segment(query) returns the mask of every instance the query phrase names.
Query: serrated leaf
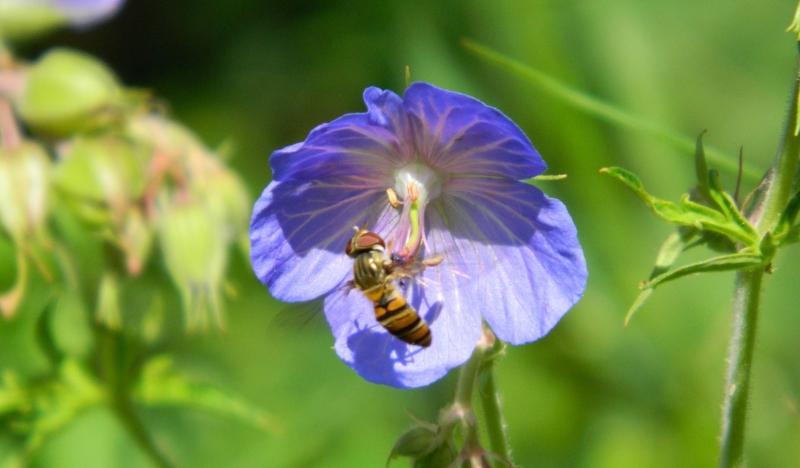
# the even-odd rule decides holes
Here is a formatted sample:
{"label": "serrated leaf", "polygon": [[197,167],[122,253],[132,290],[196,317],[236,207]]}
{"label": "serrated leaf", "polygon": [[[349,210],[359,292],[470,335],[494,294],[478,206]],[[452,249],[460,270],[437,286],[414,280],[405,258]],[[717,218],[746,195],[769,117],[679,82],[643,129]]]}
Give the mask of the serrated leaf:
{"label": "serrated leaf", "polygon": [[85,410],[104,401],[105,395],[102,389],[77,361],[70,359],[66,359],[59,369],[58,378],[38,388],[28,389],[32,396],[33,411],[25,417],[29,436],[26,445],[26,453],[30,454],[37,450],[47,439],[71,422]]}
{"label": "serrated leaf", "polygon": [[709,171],[710,194],[712,199],[718,205],[725,216],[735,224],[740,227],[743,232],[754,238],[758,236],[756,230],[742,214],[734,199],[723,189],[719,180],[719,174],[715,171]]}
{"label": "serrated leaf", "polygon": [[650,208],[657,216],[671,223],[719,233],[744,243],[752,247],[757,240],[749,230],[745,230],[720,212],[709,207],[692,201],[685,195],[678,204],[652,196],[645,189],[639,178],[629,171],[618,167],[603,168],[600,172],[611,176],[624,184],[636,193]]}
{"label": "serrated leaf", "polygon": [[0,416],[7,413],[21,411],[30,406],[29,400],[25,391],[19,381],[17,374],[7,369],[3,371],[2,378],[0,382]]}
{"label": "serrated leaf", "polygon": [[703,261],[692,263],[676,269],[665,272],[649,280],[642,285],[642,289],[654,288],[666,282],[671,281],[690,274],[705,272],[738,270],[758,266],[763,264],[764,260],[761,255],[750,253],[752,252],[738,252],[738,253],[714,257]]}
{"label": "serrated leaf", "polygon": [[186,376],[178,372],[174,367],[172,359],[167,356],[159,356],[150,360],[143,368],[140,378],[133,393],[135,400],[141,404],[153,406],[181,406],[206,410],[228,416],[266,431],[273,432],[279,431],[276,424],[264,411],[242,398],[210,385],[192,381]]}

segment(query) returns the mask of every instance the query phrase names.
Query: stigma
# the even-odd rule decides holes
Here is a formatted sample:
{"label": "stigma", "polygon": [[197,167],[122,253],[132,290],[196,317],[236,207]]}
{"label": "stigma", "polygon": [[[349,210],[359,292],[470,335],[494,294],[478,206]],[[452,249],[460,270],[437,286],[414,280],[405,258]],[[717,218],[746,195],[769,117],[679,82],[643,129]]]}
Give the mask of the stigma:
{"label": "stigma", "polygon": [[420,163],[416,162],[399,169],[395,174],[395,186],[387,189],[387,195],[390,206],[401,210],[399,220],[396,228],[392,234],[390,244],[390,252],[403,259],[410,259],[418,256],[425,243],[424,217],[426,205],[432,200],[439,196],[441,192],[441,177],[429,167]]}

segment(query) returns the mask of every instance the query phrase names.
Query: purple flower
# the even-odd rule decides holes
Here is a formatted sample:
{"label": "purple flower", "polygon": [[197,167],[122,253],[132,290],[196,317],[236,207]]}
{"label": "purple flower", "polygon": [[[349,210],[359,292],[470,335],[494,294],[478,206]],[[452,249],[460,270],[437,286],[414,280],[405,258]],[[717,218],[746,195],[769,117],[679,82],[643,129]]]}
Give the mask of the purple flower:
{"label": "purple flower", "polygon": [[120,9],[125,0],[47,0],[55,7],[66,17],[68,22],[74,26],[79,27],[87,27],[105,20],[111,17]]}
{"label": "purple flower", "polygon": [[[441,89],[425,83],[413,83],[403,97],[371,86],[363,93],[368,112],[348,114],[314,128],[304,141],[274,152],[270,159],[274,177],[255,205],[251,225],[251,259],[256,274],[278,300],[303,301],[325,296],[324,311],[335,338],[335,349],[340,358],[368,380],[397,387],[416,387],[430,384],[470,358],[485,320],[499,338],[511,344],[529,343],[548,333],[584,292],[587,270],[574,225],[564,205],[521,180],[543,173],[546,165],[525,134],[505,115],[471,97]],[[396,254],[426,257],[443,254],[443,264],[426,268],[418,277],[401,283],[406,299],[430,325],[434,341],[428,349],[409,345],[390,335],[376,322],[372,305],[360,291],[348,291],[344,285],[353,276],[353,260],[344,254],[344,246],[353,234],[353,226],[362,226],[381,235]],[[386,189],[392,189],[403,203],[399,208],[390,205]]]}

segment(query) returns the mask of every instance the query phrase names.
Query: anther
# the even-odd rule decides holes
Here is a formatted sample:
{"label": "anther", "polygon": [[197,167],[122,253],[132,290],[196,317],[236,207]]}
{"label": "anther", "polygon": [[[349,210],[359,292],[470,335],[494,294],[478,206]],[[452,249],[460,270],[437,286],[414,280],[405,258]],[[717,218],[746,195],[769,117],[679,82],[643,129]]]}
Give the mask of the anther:
{"label": "anther", "polygon": [[388,198],[389,203],[392,207],[396,209],[400,207],[402,203],[399,199],[397,193],[392,187],[386,189],[386,193]]}

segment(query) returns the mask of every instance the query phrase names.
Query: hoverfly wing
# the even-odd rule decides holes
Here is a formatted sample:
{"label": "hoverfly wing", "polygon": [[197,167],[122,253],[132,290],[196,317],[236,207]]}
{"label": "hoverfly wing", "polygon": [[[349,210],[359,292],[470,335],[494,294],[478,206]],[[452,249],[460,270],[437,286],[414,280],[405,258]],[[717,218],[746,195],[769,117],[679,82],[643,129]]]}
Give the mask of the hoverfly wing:
{"label": "hoverfly wing", "polygon": [[322,299],[315,300],[299,303],[286,304],[277,311],[271,318],[268,326],[270,330],[275,330],[285,333],[290,333],[305,329],[309,327],[321,327],[324,322],[323,303]]}

